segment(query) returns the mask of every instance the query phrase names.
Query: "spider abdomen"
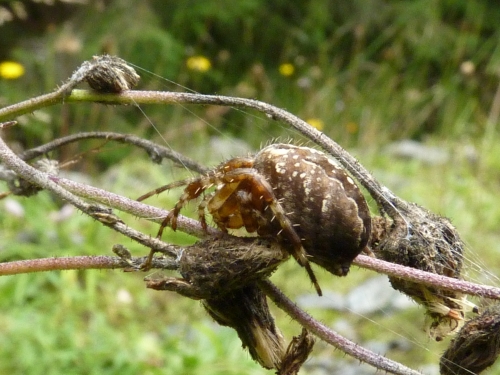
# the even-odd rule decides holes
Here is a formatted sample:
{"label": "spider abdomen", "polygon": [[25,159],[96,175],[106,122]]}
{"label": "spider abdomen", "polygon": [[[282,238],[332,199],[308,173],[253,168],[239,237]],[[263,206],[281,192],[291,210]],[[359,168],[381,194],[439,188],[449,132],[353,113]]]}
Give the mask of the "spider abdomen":
{"label": "spider abdomen", "polygon": [[[369,208],[359,188],[348,174],[324,154],[314,149],[286,144],[275,144],[262,149],[255,157],[253,168],[259,173],[264,176],[272,187],[276,198],[284,210],[295,231],[300,238],[309,260],[340,276],[346,275],[352,261],[366,246],[370,236],[371,224]],[[272,224],[259,228],[258,233],[264,235],[274,231],[279,231],[279,223]],[[267,216],[273,216],[270,211]],[[287,242],[286,236],[282,241]]]}

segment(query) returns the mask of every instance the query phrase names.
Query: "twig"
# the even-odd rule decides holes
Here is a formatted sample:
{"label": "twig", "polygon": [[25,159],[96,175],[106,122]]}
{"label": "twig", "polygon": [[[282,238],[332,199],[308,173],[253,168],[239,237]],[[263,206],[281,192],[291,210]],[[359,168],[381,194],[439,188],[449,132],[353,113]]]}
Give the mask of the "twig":
{"label": "twig", "polygon": [[[50,177],[54,182],[68,191],[80,197],[88,199],[136,216],[153,222],[160,223],[168,215],[169,211],[152,206],[109,192],[105,190],[59,177]],[[195,237],[202,238],[213,235],[219,235],[223,232],[209,226],[205,232],[199,221],[179,215],[178,218],[178,229]]]}
{"label": "twig", "polygon": [[[0,276],[47,271],[106,269],[133,268],[139,268],[142,263],[146,260],[146,257],[133,258],[128,262],[121,258],[110,256],[74,256],[70,257],[56,257],[6,262],[0,263]],[[155,258],[152,263],[152,268],[159,269],[177,269],[177,263],[175,259],[171,258]]]}
{"label": "twig", "polygon": [[20,159],[12,152],[0,137],[0,158],[6,166],[31,183],[52,192],[61,198],[69,202],[86,214],[99,221],[103,224],[128,237],[152,249],[162,252],[168,252],[171,245],[169,245],[157,239],[146,235],[125,225],[117,216],[95,205],[89,204],[77,197],[54,182],[53,179],[57,179],[46,174],[30,166]]}
{"label": "twig", "polygon": [[181,166],[201,174],[205,173],[209,170],[195,161],[169,148],[157,144],[130,134],[123,134],[112,132],[83,132],[57,139],[38,147],[26,151],[19,155],[21,159],[27,161],[47,153],[64,145],[86,139],[100,139],[111,140],[136,146],[145,150],[154,162],[161,163],[162,158],[166,158]]}
{"label": "twig", "polygon": [[[197,104],[230,106],[254,109],[264,113],[273,119],[283,121],[296,129],[304,135],[323,148],[340,162],[354,177],[360,181],[375,199],[392,218],[398,215],[395,205],[401,203],[400,199],[384,186],[380,185],[362,165],[352,156],[339,145],[324,134],[311,126],[304,121],[286,111],[266,103],[255,100],[214,95],[209,95],[169,92],[147,91],[127,91],[117,94],[103,94],[87,90],[73,90],[70,95],[64,98],[64,102],[98,102],[112,104],[132,105],[143,104]],[[62,97],[56,97],[56,100],[30,100],[0,110],[0,121],[10,120],[21,114],[28,113],[40,108],[62,102]]]}
{"label": "twig", "polygon": [[411,369],[399,363],[382,356],[362,347],[340,335],[319,322],[302,310],[289,299],[273,284],[268,280],[261,280],[257,283],[264,292],[277,306],[288,314],[293,319],[300,323],[302,326],[321,339],[347,354],[352,356],[377,368],[393,374],[404,375],[421,375],[421,373]]}
{"label": "twig", "polygon": [[484,297],[492,299],[500,299],[500,288],[484,285],[474,283],[419,270],[414,268],[404,266],[359,254],[353,263],[357,266],[375,271],[381,273],[422,284],[436,287],[447,290],[465,293],[471,295]]}

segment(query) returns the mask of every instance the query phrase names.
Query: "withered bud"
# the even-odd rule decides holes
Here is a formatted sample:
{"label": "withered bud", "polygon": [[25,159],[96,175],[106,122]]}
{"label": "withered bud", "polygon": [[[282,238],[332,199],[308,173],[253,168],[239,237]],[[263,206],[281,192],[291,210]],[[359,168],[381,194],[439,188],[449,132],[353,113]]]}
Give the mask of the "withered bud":
{"label": "withered bud", "polygon": [[[453,278],[460,278],[463,255],[463,244],[456,230],[448,219],[434,214],[415,204],[408,203],[397,209],[402,216],[391,221],[385,218],[372,218],[373,226],[376,232],[372,237],[372,248],[377,258],[390,262]],[[448,334],[458,331],[463,323],[465,297],[460,293],[422,285],[395,277],[389,277],[392,287],[406,294],[425,307],[432,321],[429,334],[438,341]]]}
{"label": "withered bud", "polygon": [[285,352],[283,336],[275,324],[274,319],[270,313],[265,294],[254,284],[235,290],[219,298],[209,299],[203,301],[203,305],[208,313],[215,321],[221,325],[230,327],[235,329],[242,343],[243,348],[248,348],[249,352],[253,359],[265,368],[270,369],[279,367]]}
{"label": "withered bud", "polygon": [[222,297],[228,293],[253,283],[258,280],[269,276],[277,267],[281,263],[290,256],[274,241],[268,239],[258,238],[225,236],[221,238],[212,238],[187,247],[179,255],[177,262],[177,269],[184,278],[169,277],[158,279],[146,279],[148,288],[159,290],[167,290],[174,291],[184,296],[194,299],[209,299]]}
{"label": "withered bud", "polygon": [[262,238],[242,238],[227,237],[206,240],[189,247],[183,252],[180,258],[179,273],[192,285],[205,291],[207,297],[220,295],[249,284],[255,281],[268,276],[275,270],[278,265],[288,258],[288,254],[281,248],[277,242]]}
{"label": "withered bud", "polygon": [[86,63],[90,65],[90,67],[84,78],[92,89],[102,93],[119,93],[123,91],[129,90],[137,85],[140,79],[140,77],[132,67],[128,65],[126,61],[120,58],[108,55],[103,55],[101,56],[94,56],[92,60]]}
{"label": "withered bud", "polygon": [[497,304],[486,309],[483,313],[466,323],[455,338],[451,341],[450,345],[441,358],[440,363],[440,373],[443,375],[462,375],[479,374],[495,362],[500,353],[500,305]]}
{"label": "withered bud", "polygon": [[278,370],[277,375],[297,375],[303,364],[308,358],[313,348],[315,341],[313,336],[304,328],[299,336],[295,336],[290,343]]}
{"label": "withered bud", "polygon": [[266,368],[277,368],[284,354],[284,348],[282,335],[275,325],[274,320],[269,310],[265,296],[256,285],[255,281],[269,276],[279,264],[289,257],[277,242],[262,238],[241,238],[230,236],[220,238],[214,238],[186,247],[177,259],[178,270],[184,278],[169,277],[153,280],[147,280],[147,287],[158,290],[170,290],[193,299],[201,299],[206,310],[219,324],[236,329],[244,348],[248,348],[252,358]]}

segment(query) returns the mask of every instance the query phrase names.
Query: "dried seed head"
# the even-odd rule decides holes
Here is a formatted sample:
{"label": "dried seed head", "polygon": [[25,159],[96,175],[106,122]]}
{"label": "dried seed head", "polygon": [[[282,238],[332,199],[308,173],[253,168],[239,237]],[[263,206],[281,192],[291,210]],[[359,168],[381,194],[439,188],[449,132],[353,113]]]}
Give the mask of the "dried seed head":
{"label": "dried seed head", "polygon": [[168,277],[160,279],[147,280],[147,287],[158,290],[170,290],[193,299],[201,299],[206,310],[219,324],[236,329],[244,348],[248,348],[252,358],[266,368],[278,368],[285,352],[282,334],[276,326],[268,307],[266,297],[254,282],[271,274],[280,263],[290,256],[274,241],[262,238],[242,238],[225,236],[221,238],[214,238],[186,247],[177,259],[178,269],[183,278]]}
{"label": "dried seed head", "polygon": [[225,237],[223,238],[206,240],[189,247],[183,252],[180,258],[179,272],[190,284],[206,292],[206,298],[223,295],[228,292],[243,287],[271,274],[279,264],[286,260],[289,256],[276,242],[261,238],[245,238]]}
{"label": "dried seed head", "polygon": [[443,375],[463,375],[478,374],[493,364],[496,360],[500,353],[500,305],[496,305],[487,309],[480,315],[466,323],[455,338],[451,342],[449,347],[442,356],[440,362],[440,373]]}
{"label": "dried seed head", "polygon": [[129,90],[138,84],[140,77],[131,66],[126,63],[126,61],[114,56],[104,55],[102,56],[94,56],[92,61],[88,62],[90,68],[84,79],[85,79],[91,88],[99,92],[106,93],[119,93],[123,91]]}
{"label": "dried seed head", "polygon": [[[372,244],[375,255],[379,258],[394,263],[453,278],[459,278],[462,266],[463,250],[463,244],[457,232],[448,219],[434,214],[415,204],[407,204],[407,206],[399,208],[404,220],[399,219],[391,222],[384,218],[374,218],[374,226],[377,230]],[[430,335],[439,341],[447,334],[457,331],[462,326],[464,316],[463,295],[459,293],[425,286],[394,277],[390,277],[390,282],[394,288],[406,294],[427,308],[427,312],[433,321],[430,328]]]}
{"label": "dried seed head", "polygon": [[289,345],[281,363],[278,369],[277,375],[296,375],[305,361],[307,360],[313,348],[315,342],[314,338],[304,327],[300,335],[293,338]]}
{"label": "dried seed head", "polygon": [[236,330],[244,348],[248,348],[252,358],[265,368],[270,369],[279,367],[285,352],[283,335],[275,325],[274,319],[270,313],[265,294],[255,285],[248,285],[250,286],[235,290],[218,298],[204,300],[203,305],[212,318],[218,323],[224,326],[228,326]]}

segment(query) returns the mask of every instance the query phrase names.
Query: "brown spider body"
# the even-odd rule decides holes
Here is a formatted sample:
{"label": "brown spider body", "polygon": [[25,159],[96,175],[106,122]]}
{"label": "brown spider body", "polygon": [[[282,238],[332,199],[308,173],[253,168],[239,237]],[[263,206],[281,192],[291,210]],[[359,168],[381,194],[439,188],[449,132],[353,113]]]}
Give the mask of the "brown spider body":
{"label": "brown spider body", "polygon": [[307,271],[319,294],[320,290],[308,261],[316,263],[336,275],[343,276],[347,274],[352,261],[367,245],[371,230],[371,219],[368,206],[359,188],[343,169],[322,153],[314,149],[286,144],[274,144],[264,148],[252,158],[234,158],[224,163],[206,175],[169,184],[143,196],[139,200],[175,187],[186,186],[177,204],[161,224],[158,237],[168,224],[175,230],[179,212],[188,201],[197,198],[209,188],[215,185],[215,191],[205,196],[197,208],[200,221],[206,228],[205,210],[210,213],[216,225],[222,230],[244,228],[250,233],[256,232],[261,236],[279,236],[282,244]]}
{"label": "brown spider body", "polygon": [[[359,188],[343,169],[321,152],[313,149],[285,144],[267,147],[257,154],[253,167],[266,177],[280,203],[284,208],[293,228],[300,238],[309,260],[319,265],[338,276],[345,276],[348,272],[351,262],[367,245],[371,231],[371,218],[368,206]],[[259,234],[266,235],[265,231],[272,228],[269,226],[260,228]],[[285,236],[284,242],[289,242]]]}

